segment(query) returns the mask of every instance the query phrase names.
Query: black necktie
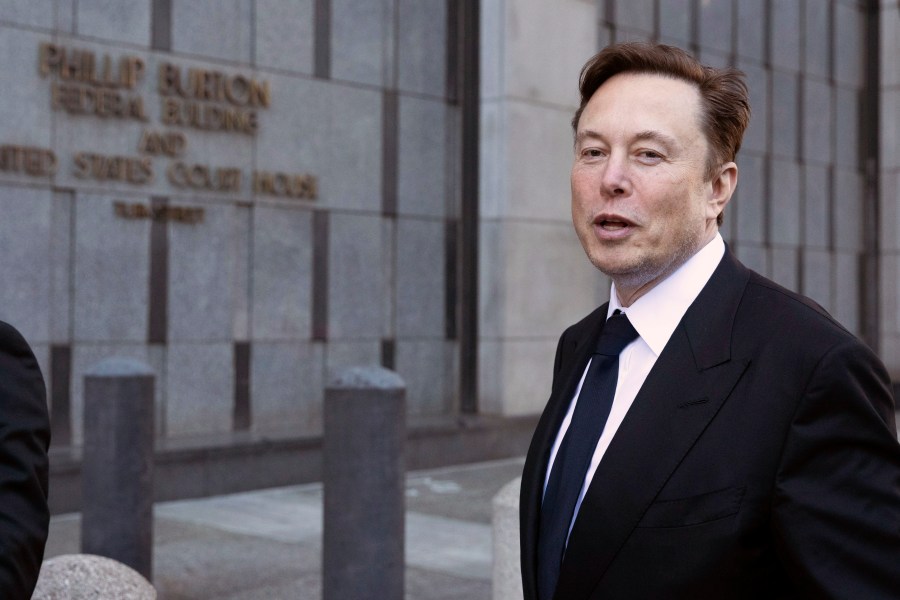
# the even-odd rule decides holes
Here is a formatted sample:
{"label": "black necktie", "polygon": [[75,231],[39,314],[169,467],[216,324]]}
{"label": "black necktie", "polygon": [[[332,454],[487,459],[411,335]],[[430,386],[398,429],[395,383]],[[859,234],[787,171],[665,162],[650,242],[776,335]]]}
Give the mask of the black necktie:
{"label": "black necktie", "polygon": [[568,429],[557,452],[542,502],[538,548],[538,584],[539,600],[551,600],[556,587],[570,525],[591,459],[610,412],[614,397],[618,375],[619,353],[639,335],[624,313],[617,311],[606,322],[599,338]]}

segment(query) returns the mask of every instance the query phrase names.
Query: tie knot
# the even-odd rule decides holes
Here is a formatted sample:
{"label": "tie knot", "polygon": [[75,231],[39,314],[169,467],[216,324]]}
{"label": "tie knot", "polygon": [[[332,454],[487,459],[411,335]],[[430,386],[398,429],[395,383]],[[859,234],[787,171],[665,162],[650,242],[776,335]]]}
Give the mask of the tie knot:
{"label": "tie knot", "polygon": [[618,311],[608,318],[599,337],[595,353],[610,356],[618,356],[625,347],[639,336],[639,335],[624,313]]}

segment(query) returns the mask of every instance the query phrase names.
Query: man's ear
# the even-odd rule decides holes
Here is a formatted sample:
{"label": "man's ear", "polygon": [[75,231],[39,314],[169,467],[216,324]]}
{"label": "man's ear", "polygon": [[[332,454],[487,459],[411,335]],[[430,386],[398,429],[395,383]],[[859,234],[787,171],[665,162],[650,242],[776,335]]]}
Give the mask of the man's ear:
{"label": "man's ear", "polygon": [[738,178],[738,166],[733,162],[728,162],[719,167],[717,174],[711,181],[711,191],[708,201],[708,217],[715,219],[718,215],[722,213],[729,202],[734,192]]}

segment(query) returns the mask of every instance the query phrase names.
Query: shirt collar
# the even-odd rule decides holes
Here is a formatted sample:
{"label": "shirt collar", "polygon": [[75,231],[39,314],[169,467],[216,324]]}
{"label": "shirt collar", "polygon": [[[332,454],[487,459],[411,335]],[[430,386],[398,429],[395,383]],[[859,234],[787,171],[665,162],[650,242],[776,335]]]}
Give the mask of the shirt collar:
{"label": "shirt collar", "polygon": [[674,272],[625,309],[619,303],[614,282],[611,287],[608,317],[617,309],[626,313],[630,322],[658,358],[683,316],[710,278],[724,255],[726,245],[718,232],[715,237]]}

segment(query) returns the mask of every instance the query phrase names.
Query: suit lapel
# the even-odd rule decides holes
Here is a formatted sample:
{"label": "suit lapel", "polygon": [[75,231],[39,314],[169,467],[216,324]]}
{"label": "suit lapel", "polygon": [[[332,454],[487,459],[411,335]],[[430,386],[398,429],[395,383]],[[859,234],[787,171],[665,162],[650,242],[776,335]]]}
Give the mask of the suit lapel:
{"label": "suit lapel", "polygon": [[556,597],[571,600],[589,597],[618,551],[680,462],[724,403],[749,364],[748,360],[731,356],[731,332],[734,316],[750,274],[727,252],[718,268],[679,324],[647,378],[603,458],[587,491],[571,533],[560,576]]}
{"label": "suit lapel", "polygon": [[540,508],[547,465],[554,441],[595,346],[605,320],[608,304],[604,304],[588,318],[593,321],[588,328],[588,335],[581,339],[563,340],[564,347],[560,348],[563,360],[559,375],[561,379],[553,390],[533,436],[524,464],[520,499],[520,523],[523,576],[526,598],[533,598],[537,596],[536,585],[537,538],[540,519]]}

